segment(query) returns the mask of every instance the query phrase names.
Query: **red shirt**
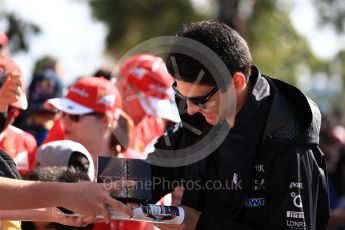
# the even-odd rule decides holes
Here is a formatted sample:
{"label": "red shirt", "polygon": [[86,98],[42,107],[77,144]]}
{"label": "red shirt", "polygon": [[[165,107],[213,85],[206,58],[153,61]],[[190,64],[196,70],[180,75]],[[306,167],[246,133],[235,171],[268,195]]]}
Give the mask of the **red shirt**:
{"label": "red shirt", "polygon": [[17,169],[22,176],[33,170],[35,166],[35,153],[37,148],[37,144],[35,138],[30,134],[22,130],[11,125],[10,125],[0,134],[0,148],[13,158],[16,164]]}
{"label": "red shirt", "polygon": [[[145,154],[150,153],[153,148],[153,144],[158,138],[164,134],[165,128],[165,124],[166,124],[165,120],[157,116],[146,115],[134,128],[135,129],[134,134],[134,139],[132,148],[141,153]],[[146,159],[146,154],[145,156]]]}
{"label": "red shirt", "polygon": [[154,226],[150,223],[141,222],[133,221],[118,221],[114,220],[109,223],[110,224],[102,223],[95,223],[93,229],[94,230],[153,230],[154,228]]}
{"label": "red shirt", "polygon": [[60,116],[56,118],[52,127],[49,131],[48,135],[44,140],[42,143],[43,144],[48,143],[54,141],[60,140],[64,140],[64,134],[61,125],[61,118]]}

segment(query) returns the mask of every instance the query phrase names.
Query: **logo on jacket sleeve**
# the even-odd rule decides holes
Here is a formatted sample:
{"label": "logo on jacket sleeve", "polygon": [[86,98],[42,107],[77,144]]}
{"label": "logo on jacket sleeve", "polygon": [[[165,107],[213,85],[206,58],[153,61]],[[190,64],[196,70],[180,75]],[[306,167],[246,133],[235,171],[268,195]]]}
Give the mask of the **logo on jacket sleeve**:
{"label": "logo on jacket sleeve", "polygon": [[290,182],[289,188],[296,188],[303,189],[303,186],[301,182]]}
{"label": "logo on jacket sleeve", "polygon": [[287,212],[287,217],[289,218],[300,219],[304,219],[304,212],[288,211]]}
{"label": "logo on jacket sleeve", "polygon": [[294,230],[306,230],[306,224],[303,219],[303,221],[298,221],[288,220],[286,222],[288,228],[289,226],[289,229]]}
{"label": "logo on jacket sleeve", "polygon": [[250,198],[246,201],[245,206],[248,207],[260,207],[265,206],[265,198]]}
{"label": "logo on jacket sleeve", "polygon": [[237,184],[239,183],[239,177],[237,173],[235,173],[233,174],[232,183],[236,185]]}

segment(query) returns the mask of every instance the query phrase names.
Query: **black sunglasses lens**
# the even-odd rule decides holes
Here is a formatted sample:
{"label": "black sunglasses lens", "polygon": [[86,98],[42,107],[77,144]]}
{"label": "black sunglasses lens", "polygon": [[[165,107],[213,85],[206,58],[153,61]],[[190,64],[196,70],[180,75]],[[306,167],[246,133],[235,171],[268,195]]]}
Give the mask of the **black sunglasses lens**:
{"label": "black sunglasses lens", "polygon": [[69,117],[72,121],[77,122],[79,121],[80,115],[69,115]]}
{"label": "black sunglasses lens", "polygon": [[62,117],[67,116],[68,116],[69,119],[74,122],[78,122],[80,118],[80,115],[76,115],[70,114],[63,112],[61,114]]}
{"label": "black sunglasses lens", "polygon": [[181,94],[178,90],[176,86],[176,81],[172,86],[173,89],[178,97],[186,101],[189,101],[194,104],[198,106],[203,109],[206,109],[207,106],[206,105],[207,101],[218,91],[218,88],[216,87],[211,90],[207,95],[198,97],[187,97]]}
{"label": "black sunglasses lens", "polygon": [[188,100],[194,104],[200,106],[198,105],[202,104],[204,103],[200,101],[200,100],[192,98],[188,98],[190,99]]}

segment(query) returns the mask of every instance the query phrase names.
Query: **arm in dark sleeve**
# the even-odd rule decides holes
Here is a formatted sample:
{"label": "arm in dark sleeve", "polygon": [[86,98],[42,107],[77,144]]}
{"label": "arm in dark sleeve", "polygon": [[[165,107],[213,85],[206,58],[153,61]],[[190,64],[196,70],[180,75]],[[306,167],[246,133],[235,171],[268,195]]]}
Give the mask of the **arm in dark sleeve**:
{"label": "arm in dark sleeve", "polygon": [[172,192],[176,186],[181,186],[185,176],[186,170],[188,170],[188,167],[167,167],[151,164],[151,171],[152,193],[152,198],[151,203],[155,203],[158,201],[167,194]]}
{"label": "arm in dark sleeve", "polygon": [[[188,174],[188,166],[174,167],[170,167],[167,164],[168,161],[172,161],[176,158],[175,154],[175,150],[188,146],[190,138],[186,132],[185,128],[181,128],[180,124],[176,124],[174,128],[167,131],[164,135],[158,139],[155,145],[155,151],[149,154],[147,160],[151,165],[152,187],[152,198],[151,202],[155,203],[161,198],[167,194],[173,191],[175,187],[180,185],[181,180],[186,177],[186,173]],[[169,138],[169,142],[165,141]]]}
{"label": "arm in dark sleeve", "polygon": [[6,154],[6,153],[1,150],[0,151],[0,177],[5,177],[15,179],[21,179],[21,177],[18,172],[16,168],[16,166],[12,158]]}
{"label": "arm in dark sleeve", "polygon": [[323,230],[327,229],[327,225],[329,216],[328,199],[328,193],[324,160],[322,153],[316,145],[300,146],[282,148],[278,151],[277,158],[274,163],[270,178],[270,182],[267,197],[269,223],[267,229],[304,229]]}
{"label": "arm in dark sleeve", "polygon": [[[311,146],[283,147],[277,150],[276,158],[274,160],[268,185],[266,198],[268,209],[266,226],[265,229],[314,230],[323,230],[327,229],[329,214],[327,181],[324,158],[322,153],[316,145]],[[216,210],[213,212],[205,212],[201,214],[197,227],[197,229],[258,229],[252,226],[243,225],[237,221],[225,216],[217,215]]]}
{"label": "arm in dark sleeve", "polygon": [[[1,150],[0,151],[0,177],[6,177],[10,178],[19,179],[21,178],[16,168],[16,166],[12,158],[7,154]],[[3,132],[6,127],[7,115],[6,113],[0,113],[0,134]]]}
{"label": "arm in dark sleeve", "polygon": [[170,188],[170,182],[173,181],[169,178],[171,178],[170,173],[168,168],[153,165],[151,166],[152,184],[152,198],[151,202],[154,203],[158,201],[164,196],[169,193],[173,191],[173,188]]}
{"label": "arm in dark sleeve", "polygon": [[6,123],[7,118],[7,114],[5,113],[0,113],[0,133],[2,133],[4,131]]}

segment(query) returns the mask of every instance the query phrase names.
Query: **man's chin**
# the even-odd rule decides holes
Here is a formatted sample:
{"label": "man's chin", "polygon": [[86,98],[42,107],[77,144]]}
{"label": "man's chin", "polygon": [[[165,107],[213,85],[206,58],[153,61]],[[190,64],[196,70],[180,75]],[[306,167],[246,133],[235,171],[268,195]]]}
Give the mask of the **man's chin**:
{"label": "man's chin", "polygon": [[217,118],[213,118],[205,117],[205,118],[207,122],[208,123],[213,126],[215,126],[215,125],[219,124],[219,119]]}

